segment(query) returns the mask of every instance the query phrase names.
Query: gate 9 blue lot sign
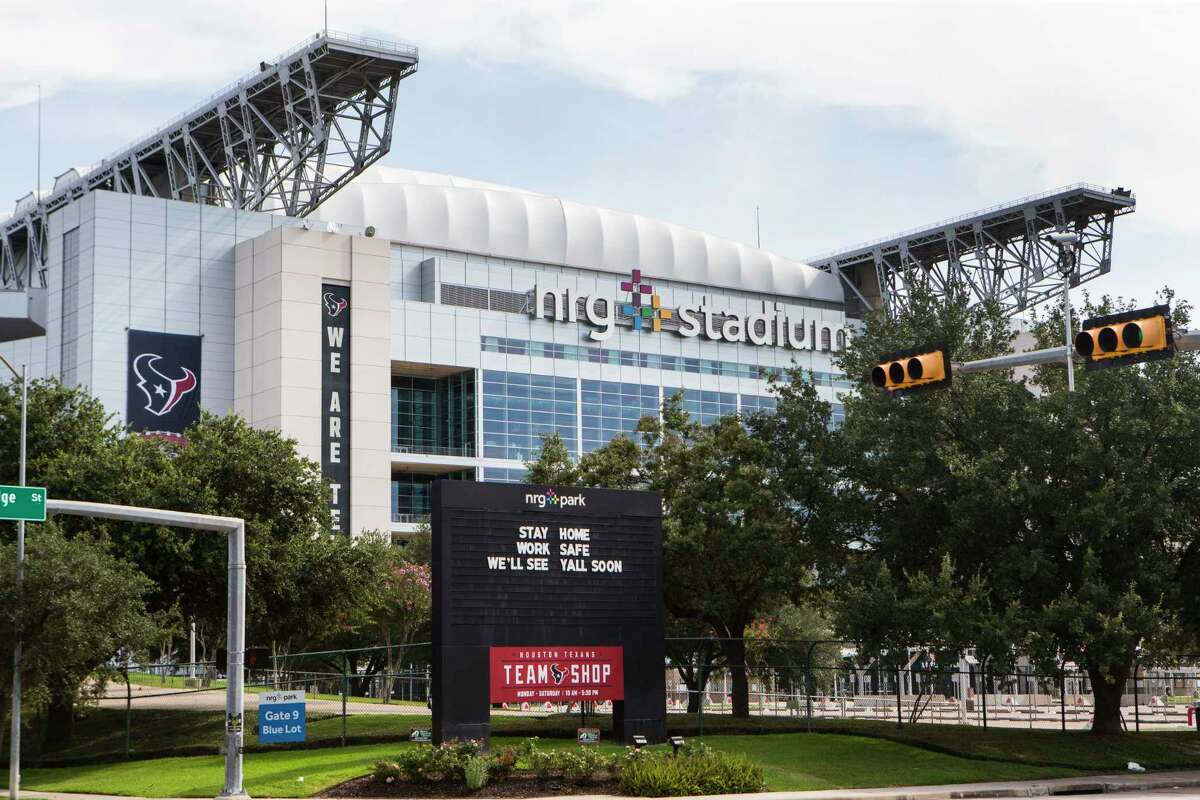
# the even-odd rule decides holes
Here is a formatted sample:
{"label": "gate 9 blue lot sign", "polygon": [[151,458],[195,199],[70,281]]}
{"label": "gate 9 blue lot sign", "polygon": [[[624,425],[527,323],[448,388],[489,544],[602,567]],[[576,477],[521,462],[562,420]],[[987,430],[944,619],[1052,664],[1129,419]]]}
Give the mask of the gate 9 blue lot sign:
{"label": "gate 9 blue lot sign", "polygon": [[306,709],[303,690],[267,692],[261,695],[258,711],[258,736],[261,744],[275,743],[302,742],[306,740]]}

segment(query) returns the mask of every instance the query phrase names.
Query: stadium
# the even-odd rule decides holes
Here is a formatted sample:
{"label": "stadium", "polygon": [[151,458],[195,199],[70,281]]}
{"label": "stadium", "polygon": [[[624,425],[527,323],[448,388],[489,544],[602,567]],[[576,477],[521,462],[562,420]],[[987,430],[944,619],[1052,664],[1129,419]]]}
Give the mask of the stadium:
{"label": "stadium", "polygon": [[598,448],[676,394],[699,421],[773,406],[768,379],[798,366],[840,416],[839,398],[857,384],[833,366],[864,312],[897,309],[918,280],[943,293],[959,286],[1016,314],[1054,295],[1062,284],[1057,251],[1041,242],[1041,231],[1068,225],[1082,236],[1067,277],[1073,286],[1109,271],[1115,219],[1136,207],[1131,191],[1076,184],[802,262],[671,223],[479,180],[380,166],[391,145],[405,81],[415,76],[419,51],[407,45],[326,31],[316,35],[91,168],[68,170],[0,218],[0,340],[0,353],[39,376],[87,387],[122,424],[145,434],[178,437],[201,411],[237,414],[296,439],[301,453],[322,465],[337,533],[416,531],[429,511],[429,483],[440,477],[487,481],[519,481],[543,434],[557,433],[576,456]]}

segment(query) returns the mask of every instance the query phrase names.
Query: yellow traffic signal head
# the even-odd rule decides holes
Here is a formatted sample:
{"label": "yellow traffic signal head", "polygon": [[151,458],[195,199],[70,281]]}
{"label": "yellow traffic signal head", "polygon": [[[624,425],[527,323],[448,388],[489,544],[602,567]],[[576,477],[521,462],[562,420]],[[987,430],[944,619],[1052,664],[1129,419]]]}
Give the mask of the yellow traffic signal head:
{"label": "yellow traffic signal head", "polygon": [[871,372],[871,383],[893,395],[902,395],[941,387],[951,384],[951,363],[948,349],[943,345],[935,345],[894,352],[884,356]]}
{"label": "yellow traffic signal head", "polygon": [[1168,305],[1154,307],[1092,318],[1084,320],[1081,332],[1075,338],[1075,351],[1084,358],[1087,369],[1096,369],[1120,366],[1172,357],[1176,349]]}

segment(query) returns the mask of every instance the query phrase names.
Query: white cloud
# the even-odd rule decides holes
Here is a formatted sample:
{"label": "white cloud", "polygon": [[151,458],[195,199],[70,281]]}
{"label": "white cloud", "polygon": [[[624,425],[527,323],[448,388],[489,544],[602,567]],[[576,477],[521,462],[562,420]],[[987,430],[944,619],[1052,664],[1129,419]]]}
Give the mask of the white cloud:
{"label": "white cloud", "polygon": [[[1083,179],[1108,185],[1129,184],[1139,192],[1139,211],[1132,220],[1141,228],[1197,233],[1191,187],[1200,183],[1200,161],[1192,155],[1200,118],[1193,84],[1200,71],[1200,49],[1193,44],[1200,25],[1200,5],[1146,3],[920,4],[672,2],[537,2],[533,0],[410,2],[331,2],[330,27],[412,40],[429,53],[463,57],[487,64],[527,63],[654,102],[690,93],[708,77],[720,75],[741,91],[765,94],[775,102],[872,108],[914,119],[981,155],[971,179],[1002,197],[1011,191],[1012,173],[995,162],[1025,166],[1022,183],[1051,186]],[[283,3],[216,0],[188,5],[141,1],[107,5],[47,0],[33,7],[8,0],[0,18],[7,46],[0,52],[0,108],[29,101],[39,79],[48,93],[69,84],[195,87],[198,96],[320,27],[322,8],[317,0]]]}

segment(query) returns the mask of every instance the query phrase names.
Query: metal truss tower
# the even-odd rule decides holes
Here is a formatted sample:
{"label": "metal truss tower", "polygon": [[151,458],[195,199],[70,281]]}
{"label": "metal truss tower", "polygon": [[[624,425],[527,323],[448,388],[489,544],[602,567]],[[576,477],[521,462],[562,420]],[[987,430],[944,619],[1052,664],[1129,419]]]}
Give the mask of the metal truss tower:
{"label": "metal truss tower", "polygon": [[1112,242],[1115,217],[1135,211],[1134,193],[1123,188],[1109,189],[1080,183],[993,207],[887,238],[809,259],[807,263],[840,276],[847,290],[847,315],[858,316],[881,307],[892,315],[904,306],[912,288],[921,283],[943,297],[954,288],[966,289],[975,301],[995,300],[1008,315],[1015,315],[1059,294],[1062,284],[1059,249],[1042,238],[1047,232],[1059,229],[1076,231],[1080,236],[1071,273],[1072,287],[1104,274],[1111,270]]}
{"label": "metal truss tower", "polygon": [[303,217],[389,150],[395,119],[398,82],[417,70],[418,52],[415,46],[324,31],[211,96],[204,102],[86,171],[70,170],[57,177],[51,192],[23,197],[10,217],[0,219],[0,288],[17,289],[42,286],[47,214],[88,192],[98,189]]}

